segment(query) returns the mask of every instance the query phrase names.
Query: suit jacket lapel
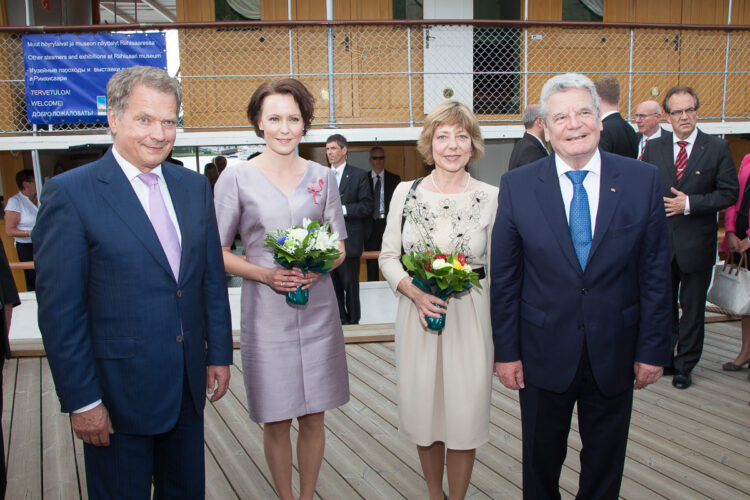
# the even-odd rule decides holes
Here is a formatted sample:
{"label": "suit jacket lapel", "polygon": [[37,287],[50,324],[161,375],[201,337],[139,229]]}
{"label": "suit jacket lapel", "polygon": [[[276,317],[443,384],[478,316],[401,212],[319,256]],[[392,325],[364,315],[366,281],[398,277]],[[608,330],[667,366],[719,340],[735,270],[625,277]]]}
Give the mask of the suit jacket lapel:
{"label": "suit jacket lapel", "polygon": [[102,161],[96,178],[101,188],[101,195],[104,199],[141,242],[149,253],[158,261],[171,277],[173,275],[166,256],[150,221],[130,183],[112,155],[110,150]]}
{"label": "suit jacket lapel", "polygon": [[652,162],[658,165],[664,165],[669,170],[668,175],[670,176],[671,184],[675,187],[677,183],[675,169],[674,144],[671,136],[662,135],[659,140],[658,147],[655,153],[661,155],[662,159],[661,162],[656,161]]}
{"label": "suit jacket lapel", "polygon": [[581,269],[573,246],[559,182],[555,165],[554,155],[550,155],[538,168],[538,176],[539,182],[536,188],[537,199],[554,237],[571,265],[580,271]]}
{"label": "suit jacket lapel", "polygon": [[339,185],[339,191],[342,196],[345,191],[345,188],[348,182],[349,178],[351,174],[350,168],[347,163],[344,168],[342,172],[342,176]]}
{"label": "suit jacket lapel", "polygon": [[606,234],[607,230],[620,198],[619,181],[619,170],[610,163],[606,158],[606,154],[602,154],[600,184],[599,200],[594,234],[588,260],[590,262],[596,250]]}
{"label": "suit jacket lapel", "polygon": [[185,223],[186,217],[189,218],[190,198],[179,181],[183,174],[180,167],[176,167],[163,163],[162,166],[162,171],[168,188],[179,226],[178,230],[181,236],[181,249],[180,268],[178,278],[182,278],[185,274],[185,269],[188,264],[188,255],[186,251],[187,243],[192,240],[193,235],[192,231],[194,224]]}

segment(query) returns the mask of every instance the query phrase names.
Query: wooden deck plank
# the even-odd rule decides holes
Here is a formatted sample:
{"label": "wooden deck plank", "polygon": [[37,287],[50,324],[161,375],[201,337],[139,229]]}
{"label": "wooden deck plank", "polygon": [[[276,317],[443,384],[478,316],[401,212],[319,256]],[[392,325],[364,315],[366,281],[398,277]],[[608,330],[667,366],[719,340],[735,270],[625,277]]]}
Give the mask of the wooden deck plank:
{"label": "wooden deck plank", "polygon": [[43,359],[41,365],[41,410],[42,428],[41,432],[42,444],[42,469],[43,489],[44,497],[66,499],[79,497],[80,486],[78,482],[77,467],[73,445],[73,436],[69,414],[62,414],[47,360]]}
{"label": "wooden deck plank", "polygon": [[[227,427],[214,406],[210,404],[205,408],[205,435],[206,445],[218,463],[222,473],[226,476],[234,491],[239,498],[274,498],[276,494],[244,450],[236,438]],[[232,405],[226,402],[224,406]]]}
{"label": "wooden deck plank", "polygon": [[2,419],[1,417],[4,447],[3,451],[7,464],[11,427],[11,423],[15,393],[17,369],[18,359],[5,360],[3,369],[2,390],[3,404]]}
{"label": "wooden deck plank", "polygon": [[86,485],[86,474],[84,456],[84,448],[83,441],[76,438],[73,442],[74,450],[77,466],[78,481],[81,486],[80,492],[81,494],[81,500],[88,500],[88,491]]}
{"label": "wooden deck plank", "polygon": [[204,453],[206,480],[206,498],[228,500],[239,498],[233,489],[228,479],[224,474],[215,458],[206,444]]}
{"label": "wooden deck plank", "polygon": [[40,375],[41,358],[27,358],[19,360],[10,438],[7,471],[8,482],[7,486],[6,497],[11,499],[22,498],[41,498],[42,494],[41,419],[40,404],[41,398]]}

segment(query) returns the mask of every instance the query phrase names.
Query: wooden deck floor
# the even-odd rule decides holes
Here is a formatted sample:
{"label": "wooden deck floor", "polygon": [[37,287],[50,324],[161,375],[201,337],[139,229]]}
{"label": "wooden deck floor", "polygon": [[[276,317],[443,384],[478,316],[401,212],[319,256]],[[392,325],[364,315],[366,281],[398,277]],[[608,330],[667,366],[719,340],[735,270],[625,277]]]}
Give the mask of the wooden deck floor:
{"label": "wooden deck floor", "polygon": [[[750,384],[747,370],[737,373],[721,372],[720,363],[733,357],[740,345],[739,323],[708,323],[704,355],[694,374],[694,385],[684,392],[671,388],[670,376],[636,394],[621,497],[634,499],[671,498],[747,499],[750,489]],[[326,415],[327,448],[317,490],[318,499],[366,499],[427,498],[415,447],[398,436],[393,343],[347,344],[351,391],[351,403]],[[3,380],[4,409],[2,419],[8,465],[8,498],[86,498],[81,442],[73,439],[68,416],[61,413],[45,358],[16,358],[6,363]],[[275,497],[263,455],[261,427],[248,419],[238,351],[235,352],[230,393],[215,405],[207,405],[205,447],[207,470],[207,499],[258,499]],[[491,442],[478,450],[469,496],[473,498],[520,498],[521,474],[520,414],[517,393],[503,388],[496,379],[492,395]],[[572,498],[577,487],[579,441],[575,421],[561,483],[564,498]]]}

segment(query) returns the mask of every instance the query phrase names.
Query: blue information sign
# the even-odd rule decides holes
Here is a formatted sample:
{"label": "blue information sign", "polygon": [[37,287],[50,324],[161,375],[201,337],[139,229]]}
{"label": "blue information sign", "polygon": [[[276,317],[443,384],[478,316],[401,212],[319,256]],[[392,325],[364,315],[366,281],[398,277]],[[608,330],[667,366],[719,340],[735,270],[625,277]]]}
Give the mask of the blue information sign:
{"label": "blue information sign", "polygon": [[113,74],[124,68],[136,65],[155,66],[166,70],[167,64],[165,34],[156,32],[127,34],[121,33],[69,34],[32,34],[23,36],[27,115],[28,121],[33,124],[90,123],[106,123],[106,84]]}

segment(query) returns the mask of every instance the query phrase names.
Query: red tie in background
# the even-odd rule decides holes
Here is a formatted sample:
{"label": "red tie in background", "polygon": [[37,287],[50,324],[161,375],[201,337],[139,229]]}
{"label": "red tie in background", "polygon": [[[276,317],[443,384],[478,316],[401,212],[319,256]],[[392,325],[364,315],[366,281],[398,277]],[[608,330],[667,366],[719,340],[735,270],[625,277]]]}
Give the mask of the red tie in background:
{"label": "red tie in background", "polygon": [[648,141],[648,139],[644,139],[643,142],[640,152],[639,157],[638,155],[638,160],[642,160],[643,154],[644,154],[646,145]]}
{"label": "red tie in background", "polygon": [[686,147],[688,143],[685,141],[678,141],[677,144],[680,148],[675,163],[675,170],[676,178],[679,183],[683,175],[687,162],[687,158]]}

